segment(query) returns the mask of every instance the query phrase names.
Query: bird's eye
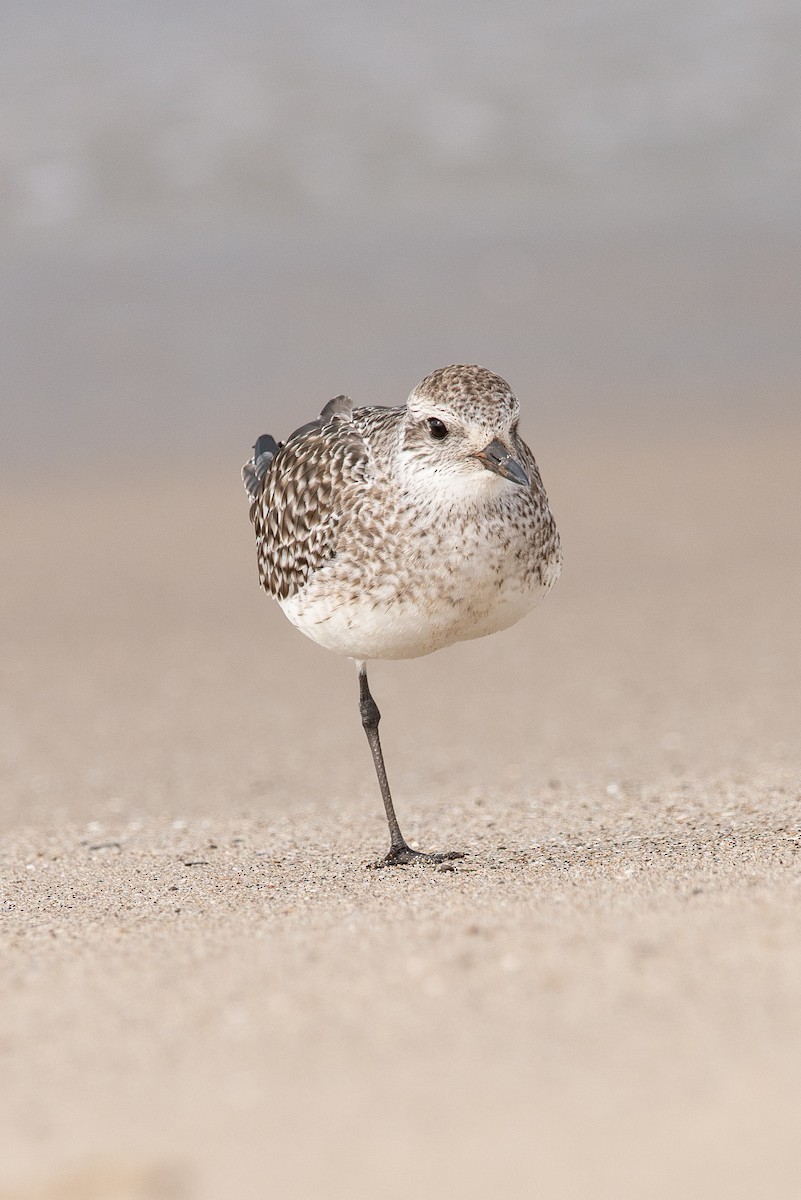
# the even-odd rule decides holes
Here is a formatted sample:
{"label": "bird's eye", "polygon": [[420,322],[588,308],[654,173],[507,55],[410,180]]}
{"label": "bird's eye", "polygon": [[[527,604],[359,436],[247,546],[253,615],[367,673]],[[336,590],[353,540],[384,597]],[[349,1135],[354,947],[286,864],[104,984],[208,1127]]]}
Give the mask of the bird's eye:
{"label": "bird's eye", "polygon": [[433,438],[437,440],[442,440],[447,436],[448,430],[445,424],[437,418],[429,418],[426,422],[430,433]]}

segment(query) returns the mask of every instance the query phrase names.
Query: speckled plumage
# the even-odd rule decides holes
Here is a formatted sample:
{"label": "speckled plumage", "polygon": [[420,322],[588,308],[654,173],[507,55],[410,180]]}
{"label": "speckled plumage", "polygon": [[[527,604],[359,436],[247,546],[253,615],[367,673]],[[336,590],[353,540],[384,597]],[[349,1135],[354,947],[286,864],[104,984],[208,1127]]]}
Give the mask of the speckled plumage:
{"label": "speckled plumage", "polygon": [[522,618],[557,580],[561,566],[560,541],[534,457],[518,433],[519,405],[505,380],[481,367],[454,365],[431,373],[412,391],[405,406],[353,408],[349,398],[340,395],[324,406],[319,418],[295,431],[283,445],[264,434],[242,471],[255,529],[260,582],[302,632],[323,646],[355,660],[360,668],[360,714],[370,745],[390,829],[391,849],[379,865],[459,858],[457,853],[422,855],[410,849],[401,834],[393,808],[378,736],[379,713],[367,685],[366,660],[414,657],[506,628]]}
{"label": "speckled plumage", "polygon": [[[319,420],[297,430],[273,455],[257,480],[252,462],[242,472],[253,497],[251,516],[255,527],[260,582],[301,630],[322,645],[356,659],[413,657],[508,626],[523,615],[557,579],[561,562],[559,539],[533,455],[517,432],[518,404],[505,381],[483,368],[454,366],[433,373],[414,389],[405,407],[353,409],[343,396],[327,404]],[[499,435],[531,481],[525,488],[485,468],[474,455]],[[448,425],[445,441],[433,440],[426,421],[435,418]]]}

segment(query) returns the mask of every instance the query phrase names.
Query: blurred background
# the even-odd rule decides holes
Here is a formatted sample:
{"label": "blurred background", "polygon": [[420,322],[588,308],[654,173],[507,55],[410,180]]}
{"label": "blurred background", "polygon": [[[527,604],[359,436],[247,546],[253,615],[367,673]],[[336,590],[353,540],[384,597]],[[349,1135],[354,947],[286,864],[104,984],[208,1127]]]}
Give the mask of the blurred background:
{"label": "blurred background", "polygon": [[359,402],[399,403],[427,371],[451,361],[479,361],[508,377],[522,398],[532,442],[536,425],[580,437],[600,432],[693,431],[698,422],[767,422],[798,406],[801,287],[801,13],[795,0],[638,0],[396,4],[373,0],[132,3],[106,0],[5,0],[0,11],[0,257],[2,432],[0,457],[8,470],[56,444],[62,468],[109,450],[121,461],[193,451],[238,463],[257,434],[306,419],[342,390]]}
{"label": "blurred background", "polygon": [[[402,744],[418,744],[420,778],[430,780],[439,746],[419,747],[419,729],[461,716],[454,744],[480,739],[487,766],[541,780],[559,763],[596,780],[600,762],[640,775],[795,759],[794,709],[774,698],[801,680],[801,648],[788,632],[800,591],[797,547],[801,275],[801,12],[794,0],[502,4],[272,3],[7,2],[0,6],[2,395],[0,573],[0,782],[6,780],[7,814],[76,814],[123,794],[155,808],[210,805],[235,795],[249,809],[282,802],[308,780],[307,756],[335,763],[355,752],[358,778],[372,797],[348,667],[300,637],[259,591],[240,467],[260,432],[283,436],[342,391],[359,403],[400,404],[422,375],[447,362],[481,362],[507,377],[522,401],[522,427],[539,461],[566,548],[565,575],[540,615],[505,636],[404,668],[377,667],[377,693],[386,699]],[[464,681],[483,662],[496,689],[469,698]],[[256,669],[259,706],[242,682]],[[499,653],[511,675],[494,678]],[[327,775],[316,794],[330,804]]]}

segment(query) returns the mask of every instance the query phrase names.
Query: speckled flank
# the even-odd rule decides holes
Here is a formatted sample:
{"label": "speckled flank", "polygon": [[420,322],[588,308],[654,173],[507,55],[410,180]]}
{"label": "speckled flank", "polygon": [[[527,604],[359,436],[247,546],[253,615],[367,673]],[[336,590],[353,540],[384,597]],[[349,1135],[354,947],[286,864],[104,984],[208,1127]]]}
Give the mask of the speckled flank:
{"label": "speckled flank", "polygon": [[[255,529],[260,581],[298,628],[325,647],[357,659],[412,657],[507,627],[523,617],[558,577],[562,560],[559,539],[534,458],[518,432],[519,405],[508,385],[498,376],[478,366],[451,366],[432,373],[413,390],[405,407],[353,409],[345,396],[327,403],[319,419],[298,430],[279,448],[269,439],[260,439],[255,459],[243,469]],[[520,466],[530,482],[524,486],[495,469],[498,452]],[[480,456],[492,443],[496,460]]]}

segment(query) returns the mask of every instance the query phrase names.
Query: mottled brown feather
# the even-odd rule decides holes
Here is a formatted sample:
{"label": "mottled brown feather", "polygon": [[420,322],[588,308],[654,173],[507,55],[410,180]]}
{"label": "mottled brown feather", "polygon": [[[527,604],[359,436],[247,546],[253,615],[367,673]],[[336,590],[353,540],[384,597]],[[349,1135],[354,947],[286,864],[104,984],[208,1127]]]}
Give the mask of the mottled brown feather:
{"label": "mottled brown feather", "polygon": [[298,591],[321,565],[335,555],[338,533],[343,514],[368,476],[369,453],[363,437],[355,425],[337,414],[294,435],[277,453],[262,481],[261,492],[251,507],[251,518],[255,527],[259,576],[262,586],[277,599],[284,599]]}
{"label": "mottled brown feather", "polygon": [[[245,484],[252,496],[251,516],[256,532],[259,578],[266,591],[282,603],[303,593],[303,613],[298,623],[315,638],[333,604],[355,611],[366,602],[389,614],[396,605],[428,602],[465,615],[465,630],[471,622],[471,598],[462,565],[465,558],[480,555],[500,592],[507,578],[517,578],[525,590],[538,582],[548,587],[557,576],[561,557],[559,538],[533,454],[517,432],[519,406],[506,381],[483,368],[453,366],[433,373],[414,389],[407,405],[392,408],[372,407],[353,410],[346,396],[328,402],[319,419],[296,430],[269,460],[268,454],[258,460],[264,473],[254,488],[254,463],[244,467]],[[426,420],[431,404],[457,429],[466,419],[485,432],[488,441],[506,423],[510,448],[530,480],[530,486],[501,489],[480,510],[449,510],[442,538],[427,536],[443,519],[443,492],[438,488],[410,494],[400,480],[398,465],[402,454],[436,471],[445,447],[432,439]],[[456,435],[452,449],[461,453]]]}

